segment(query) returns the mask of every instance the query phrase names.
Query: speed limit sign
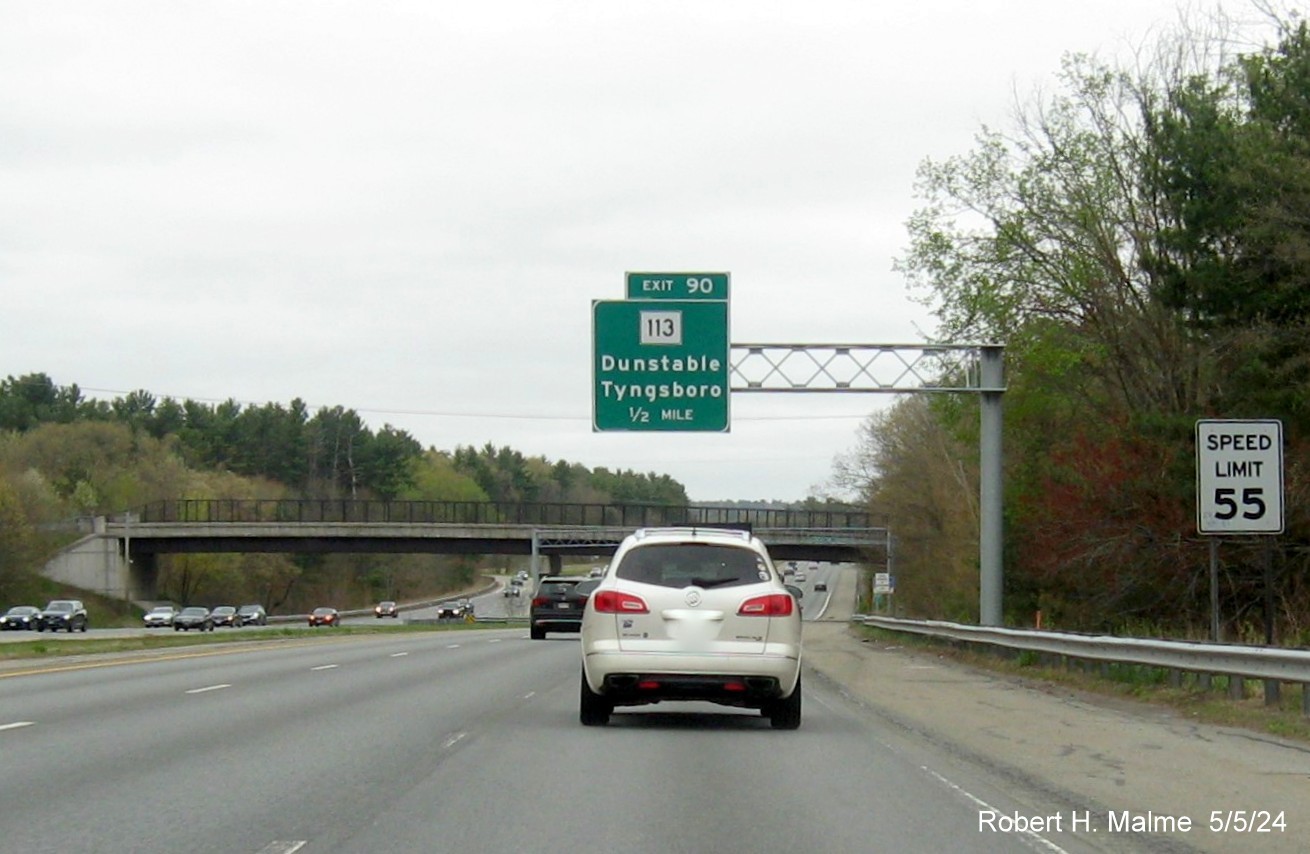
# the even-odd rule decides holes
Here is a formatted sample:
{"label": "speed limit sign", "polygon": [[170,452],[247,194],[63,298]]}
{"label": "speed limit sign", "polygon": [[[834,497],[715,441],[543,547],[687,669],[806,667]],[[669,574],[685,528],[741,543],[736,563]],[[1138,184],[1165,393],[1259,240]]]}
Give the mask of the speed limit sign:
{"label": "speed limit sign", "polygon": [[1197,473],[1197,525],[1200,534],[1281,534],[1284,529],[1283,493],[1282,422],[1275,420],[1199,420],[1196,424]]}

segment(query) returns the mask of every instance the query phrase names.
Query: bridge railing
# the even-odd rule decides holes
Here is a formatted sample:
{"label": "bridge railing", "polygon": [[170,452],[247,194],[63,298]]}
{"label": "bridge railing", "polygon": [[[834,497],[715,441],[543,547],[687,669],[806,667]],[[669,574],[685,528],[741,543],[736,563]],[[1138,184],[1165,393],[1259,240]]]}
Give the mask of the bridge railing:
{"label": "bridge railing", "polygon": [[653,527],[675,525],[707,525],[748,524],[757,528],[801,528],[844,529],[872,527],[869,513],[854,509],[798,510],[684,505],[553,503],[445,501],[399,501],[332,499],[175,499],[150,503],[135,513],[139,523],[220,523],[481,524],[511,524],[516,525]]}

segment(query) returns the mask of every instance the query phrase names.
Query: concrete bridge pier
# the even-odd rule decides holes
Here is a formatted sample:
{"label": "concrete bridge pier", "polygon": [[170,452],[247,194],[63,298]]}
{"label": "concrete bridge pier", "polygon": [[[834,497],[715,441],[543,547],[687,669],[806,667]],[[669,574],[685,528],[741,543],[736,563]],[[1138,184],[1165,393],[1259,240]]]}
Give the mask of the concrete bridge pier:
{"label": "concrete bridge pier", "polygon": [[[563,554],[555,553],[544,554],[538,553],[533,555],[532,568],[532,572],[535,578],[539,578],[548,575],[558,575],[563,573]],[[546,558],[546,565],[549,569],[543,569],[541,559]]]}
{"label": "concrete bridge pier", "polygon": [[54,581],[109,597],[132,601],[152,601],[156,595],[158,572],[154,554],[131,554],[130,537],[119,537],[108,534],[106,517],[93,517],[91,532],[67,547],[45,564],[41,574]]}

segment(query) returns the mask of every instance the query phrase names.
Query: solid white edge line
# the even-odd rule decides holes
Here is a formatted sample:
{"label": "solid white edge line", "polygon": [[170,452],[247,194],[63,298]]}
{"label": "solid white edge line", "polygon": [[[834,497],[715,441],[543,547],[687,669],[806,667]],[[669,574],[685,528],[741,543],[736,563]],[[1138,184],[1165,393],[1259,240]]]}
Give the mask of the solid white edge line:
{"label": "solid white edge line", "polygon": [[[935,771],[925,766],[920,766],[923,770],[942,783],[982,809],[999,812],[996,808],[961,787]],[[1068,854],[1068,852],[1050,840],[1035,832],[1029,830],[1019,831],[1023,835],[1028,836],[1031,840],[1040,844],[1047,850],[1056,854]]]}
{"label": "solid white edge line", "polygon": [[200,694],[232,687],[231,683],[225,683],[221,684],[217,684],[185,691],[184,693],[191,695]]}
{"label": "solid white edge line", "polygon": [[33,726],[35,722],[27,721],[19,721],[6,724],[0,725],[0,731],[10,730]]}

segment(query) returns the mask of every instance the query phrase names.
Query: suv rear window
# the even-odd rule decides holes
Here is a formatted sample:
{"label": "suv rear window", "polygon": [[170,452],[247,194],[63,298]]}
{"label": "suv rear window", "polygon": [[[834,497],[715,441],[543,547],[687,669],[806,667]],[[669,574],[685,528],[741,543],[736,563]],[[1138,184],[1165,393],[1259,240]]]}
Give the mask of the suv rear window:
{"label": "suv rear window", "polygon": [[757,553],[747,549],[728,546],[689,543],[685,544],[654,544],[633,549],[627,553],[615,571],[618,578],[643,583],[675,588],[694,586],[706,588],[725,587],[755,584],[769,580],[771,576],[767,565]]}
{"label": "suv rear window", "polygon": [[591,580],[580,578],[574,580],[556,580],[543,582],[537,592],[538,596],[579,595],[588,595],[598,585],[598,580]]}

